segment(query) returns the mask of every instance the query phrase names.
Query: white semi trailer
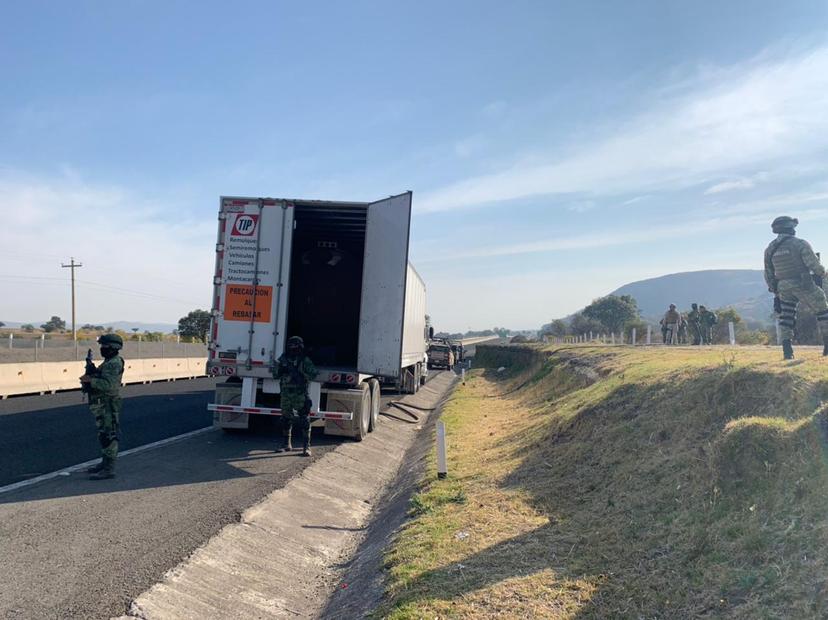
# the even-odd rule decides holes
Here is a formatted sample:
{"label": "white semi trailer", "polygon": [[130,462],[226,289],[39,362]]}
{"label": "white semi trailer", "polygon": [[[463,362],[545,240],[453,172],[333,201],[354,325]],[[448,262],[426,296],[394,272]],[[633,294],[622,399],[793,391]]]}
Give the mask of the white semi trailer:
{"label": "white semi trailer", "polygon": [[310,385],[314,425],[324,425],[326,433],[363,439],[379,421],[381,382],[395,382],[403,392],[416,392],[425,373],[426,329],[426,285],[408,261],[409,236],[412,194],[408,192],[372,203],[261,198],[221,197],[220,202],[211,331],[207,373],[228,378],[217,386],[215,402],[207,407],[213,412],[214,425],[226,429],[248,428],[251,415],[281,415],[278,381],[273,378],[273,370],[289,336],[301,336],[320,374]]}

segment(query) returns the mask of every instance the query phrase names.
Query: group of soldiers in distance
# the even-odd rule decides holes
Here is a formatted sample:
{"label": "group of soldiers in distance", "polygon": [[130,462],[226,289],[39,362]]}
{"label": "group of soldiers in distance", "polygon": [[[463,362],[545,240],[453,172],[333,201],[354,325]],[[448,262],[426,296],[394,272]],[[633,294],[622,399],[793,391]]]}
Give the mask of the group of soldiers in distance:
{"label": "group of soldiers in distance", "polygon": [[669,308],[660,322],[663,344],[688,344],[690,336],[694,345],[713,344],[714,327],[718,321],[718,316],[703,305],[700,306],[696,303],[692,303],[690,311],[685,314],[679,312],[675,304],[670,304]]}

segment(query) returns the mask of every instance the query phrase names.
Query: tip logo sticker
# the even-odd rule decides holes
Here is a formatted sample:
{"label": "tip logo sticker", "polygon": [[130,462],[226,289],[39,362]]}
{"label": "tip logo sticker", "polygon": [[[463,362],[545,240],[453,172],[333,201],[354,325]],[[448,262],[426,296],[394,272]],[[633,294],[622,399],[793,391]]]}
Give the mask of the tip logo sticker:
{"label": "tip logo sticker", "polygon": [[252,215],[242,214],[237,216],[234,225],[231,235],[234,236],[251,236],[255,231],[259,215]]}

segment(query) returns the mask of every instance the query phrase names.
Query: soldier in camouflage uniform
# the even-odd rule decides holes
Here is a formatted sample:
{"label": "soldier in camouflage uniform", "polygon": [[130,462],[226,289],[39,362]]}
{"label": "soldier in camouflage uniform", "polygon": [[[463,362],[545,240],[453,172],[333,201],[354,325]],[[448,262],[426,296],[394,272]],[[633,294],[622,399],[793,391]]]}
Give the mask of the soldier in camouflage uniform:
{"label": "soldier in camouflage uniform", "polygon": [[669,309],[665,314],[661,321],[663,340],[664,344],[678,344],[678,331],[682,320],[682,316],[677,310],[675,304],[669,304]]}
{"label": "soldier in camouflage uniform", "polygon": [[718,323],[718,318],[714,312],[707,310],[705,306],[703,305],[699,307],[699,320],[701,339],[702,344],[713,344],[713,326]]}
{"label": "soldier in camouflage uniform", "polygon": [[688,325],[688,329],[693,339],[692,345],[701,345],[700,315],[697,303],[691,303],[691,311],[688,312],[686,316]]}
{"label": "soldier in camouflage uniform", "polygon": [[124,370],[124,360],[118,355],[123,346],[123,339],[116,334],[105,334],[99,337],[100,352],[104,360],[98,368],[93,365],[80,379],[82,384],[88,389],[90,410],[95,417],[102,458],[101,462],[88,468],[87,472],[91,474],[90,479],[97,480],[113,478],[118,450],[119,421],[122,409],[122,403],[119,391]]}
{"label": "soldier in camouflage uniform", "polygon": [[683,345],[687,344],[688,328],[688,322],[685,316],[681,314],[681,318],[678,329],[678,343]]}
{"label": "soldier in camouflage uniform", "polygon": [[772,222],[772,231],[778,235],[766,249],[764,260],[765,268],[764,273],[769,290],[775,295],[774,308],[779,317],[784,359],[794,359],[792,341],[795,335],[796,315],[797,307],[800,302],[804,304],[816,315],[817,323],[824,344],[823,355],[828,355],[828,304],[825,293],[821,287],[825,269],[807,241],[795,237],[795,230],[798,220],[787,216],[780,216]]}
{"label": "soldier in camouflage uniform", "polygon": [[308,396],[308,384],[318,373],[313,363],[304,353],[304,344],[302,338],[294,336],[288,339],[286,351],[279,359],[274,372],[274,377],[280,380],[282,419],[286,429],[286,442],[276,451],[292,451],[292,434],[293,426],[298,423],[303,435],[303,456],[311,456],[310,439],[311,433],[309,416],[312,404]]}

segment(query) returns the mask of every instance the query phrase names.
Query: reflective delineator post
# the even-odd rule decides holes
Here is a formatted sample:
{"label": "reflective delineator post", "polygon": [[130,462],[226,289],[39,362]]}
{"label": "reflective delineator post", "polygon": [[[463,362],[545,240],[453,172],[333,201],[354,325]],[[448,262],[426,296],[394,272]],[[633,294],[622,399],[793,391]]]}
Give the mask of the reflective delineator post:
{"label": "reflective delineator post", "polygon": [[461,369],[461,376],[462,384],[465,385],[465,377],[466,371],[465,367]]}
{"label": "reflective delineator post", "polygon": [[634,326],[634,328],[632,328],[632,341],[631,343],[634,347],[637,343],[637,330]]}
{"label": "reflective delineator post", "polygon": [[776,339],[777,345],[781,345],[782,340],[781,333],[781,329],[778,317],[775,322],[776,332]]}
{"label": "reflective delineator post", "polygon": [[651,346],[652,342],[652,327],[648,323],[647,327],[646,340],[646,344]]}
{"label": "reflective delineator post", "polygon": [[14,335],[13,333],[9,333],[9,349],[12,349],[13,347],[13,339]]}
{"label": "reflective delineator post", "polygon": [[610,338],[612,346],[613,345],[615,344],[615,336],[614,332],[612,332]]}
{"label": "reflective delineator post", "polygon": [[437,471],[439,479],[445,479],[447,475],[446,448],[446,439],[445,426],[442,421],[437,421],[436,426],[437,458]]}
{"label": "reflective delineator post", "polygon": [[729,335],[730,345],[734,345],[736,344],[734,323],[730,320],[728,323],[728,329]]}

